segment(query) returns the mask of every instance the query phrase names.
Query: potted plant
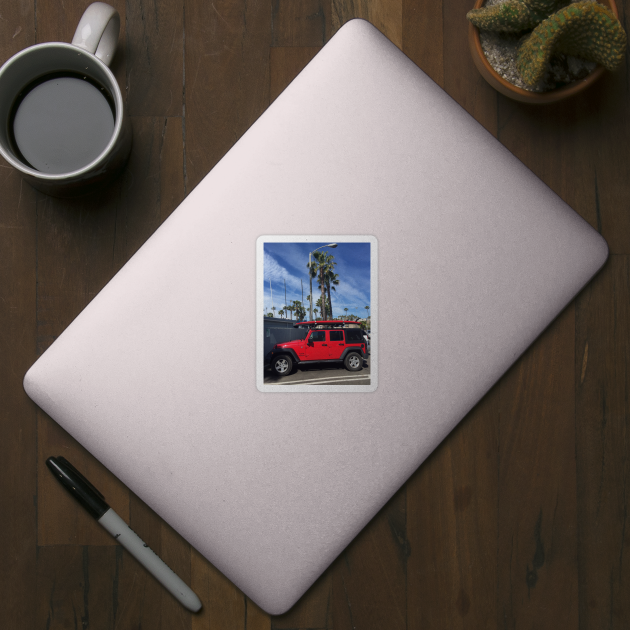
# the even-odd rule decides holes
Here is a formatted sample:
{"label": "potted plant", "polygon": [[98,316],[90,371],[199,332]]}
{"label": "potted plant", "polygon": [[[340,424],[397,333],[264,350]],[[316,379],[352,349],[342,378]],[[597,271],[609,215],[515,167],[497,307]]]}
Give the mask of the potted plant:
{"label": "potted plant", "polygon": [[627,37],[619,21],[615,0],[604,0],[600,3],[587,0],[566,4],[566,0],[476,0],[474,9],[468,13],[470,50],[476,67],[489,84],[502,94],[519,101],[535,103],[549,103],[569,97],[585,89],[596,81],[606,69],[613,70],[619,66],[625,54]]}

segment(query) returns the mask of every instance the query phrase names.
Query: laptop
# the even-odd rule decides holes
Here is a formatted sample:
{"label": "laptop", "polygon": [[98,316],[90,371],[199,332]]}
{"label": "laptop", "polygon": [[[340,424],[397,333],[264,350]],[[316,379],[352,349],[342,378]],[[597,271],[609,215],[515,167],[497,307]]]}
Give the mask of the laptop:
{"label": "laptop", "polygon": [[[368,22],[356,19],[346,24],[30,369],[23,382],[30,397],[266,612],[278,615],[291,607],[447,435],[604,264],[609,250],[603,238]],[[264,331],[279,321],[297,331],[298,320],[314,322],[276,346],[289,355],[289,343],[309,345],[305,335],[318,332],[319,344],[337,340],[362,360],[344,364],[340,357],[313,362],[298,357],[285,376],[264,360]],[[354,324],[371,329],[369,349],[347,332]],[[330,292],[325,263],[339,279]],[[290,317],[277,313],[291,305]]]}

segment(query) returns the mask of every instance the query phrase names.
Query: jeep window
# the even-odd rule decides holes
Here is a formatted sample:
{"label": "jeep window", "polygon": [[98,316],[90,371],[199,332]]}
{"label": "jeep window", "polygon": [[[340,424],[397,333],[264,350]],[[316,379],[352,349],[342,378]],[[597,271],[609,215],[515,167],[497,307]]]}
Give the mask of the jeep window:
{"label": "jeep window", "polygon": [[309,341],[314,342],[322,342],[326,340],[325,334],[325,330],[320,330],[318,331],[313,331],[310,336]]}
{"label": "jeep window", "polygon": [[356,328],[345,329],[347,343],[360,343],[364,341],[361,330]]}
{"label": "jeep window", "polygon": [[343,331],[339,330],[334,330],[330,331],[330,341],[342,341],[344,340],[344,336]]}

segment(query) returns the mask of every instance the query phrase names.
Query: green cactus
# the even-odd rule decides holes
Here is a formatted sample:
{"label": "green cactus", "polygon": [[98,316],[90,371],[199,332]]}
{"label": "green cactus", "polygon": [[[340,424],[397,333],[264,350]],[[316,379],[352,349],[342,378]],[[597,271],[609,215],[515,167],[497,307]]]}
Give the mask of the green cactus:
{"label": "green cactus", "polygon": [[567,4],[568,0],[508,0],[499,4],[469,11],[466,16],[474,25],[483,30],[510,33],[519,32],[533,28],[555,11]]}
{"label": "green cactus", "polygon": [[624,56],[627,40],[625,32],[614,14],[607,8],[595,2],[586,0],[568,5],[539,24],[523,42],[519,49],[517,60],[517,68],[523,79],[528,85],[534,85],[544,77],[551,56],[555,53],[562,53],[571,55],[600,64],[609,70],[617,69]]}

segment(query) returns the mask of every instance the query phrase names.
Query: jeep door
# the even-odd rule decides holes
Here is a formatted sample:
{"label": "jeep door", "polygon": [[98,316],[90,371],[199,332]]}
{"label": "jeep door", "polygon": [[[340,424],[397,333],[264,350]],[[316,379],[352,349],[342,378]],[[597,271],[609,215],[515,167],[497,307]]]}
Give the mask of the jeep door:
{"label": "jeep door", "polygon": [[326,337],[326,330],[312,330],[307,340],[304,360],[313,361],[327,360],[329,358],[328,341]]}
{"label": "jeep door", "polygon": [[329,359],[333,360],[340,359],[342,353],[345,347],[344,330],[328,330],[329,339],[328,343],[329,353]]}

